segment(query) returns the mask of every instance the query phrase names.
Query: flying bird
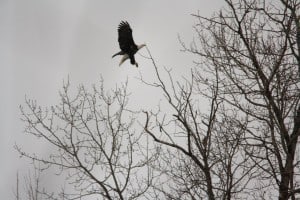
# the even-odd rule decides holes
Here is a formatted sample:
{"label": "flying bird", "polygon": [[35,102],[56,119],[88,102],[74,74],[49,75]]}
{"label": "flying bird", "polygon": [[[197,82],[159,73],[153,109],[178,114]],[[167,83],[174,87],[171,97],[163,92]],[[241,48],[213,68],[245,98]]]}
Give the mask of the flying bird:
{"label": "flying bird", "polygon": [[118,55],[123,55],[123,56],[119,64],[119,66],[125,61],[129,58],[132,65],[136,65],[136,67],[138,67],[138,63],[135,61],[135,57],[134,56],[137,51],[143,47],[147,45],[143,44],[139,45],[136,45],[133,39],[132,32],[132,30],[128,22],[126,21],[121,21],[121,22],[118,27],[118,40],[121,51],[113,55],[112,58]]}

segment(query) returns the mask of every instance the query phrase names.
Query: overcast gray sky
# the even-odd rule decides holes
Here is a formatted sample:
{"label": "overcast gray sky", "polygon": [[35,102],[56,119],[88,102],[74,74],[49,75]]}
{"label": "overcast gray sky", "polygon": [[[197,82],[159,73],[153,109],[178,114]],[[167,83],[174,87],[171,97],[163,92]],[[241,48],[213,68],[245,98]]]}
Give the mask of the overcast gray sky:
{"label": "overcast gray sky", "polygon": [[[42,106],[51,106],[58,102],[58,92],[62,86],[63,80],[69,79],[74,88],[81,83],[88,87],[100,80],[101,75],[104,79],[106,89],[110,88],[128,79],[131,91],[141,106],[158,102],[154,94],[145,100],[145,95],[149,95],[149,91],[145,91],[136,84],[136,77],[141,73],[146,78],[151,78],[151,62],[139,55],[135,55],[139,65],[138,69],[126,62],[120,67],[118,65],[120,57],[111,58],[112,55],[120,50],[117,41],[117,26],[121,20],[127,20],[133,29],[133,36],[137,44],[146,43],[159,65],[172,68],[175,73],[182,74],[187,73],[192,66],[192,57],[180,52],[180,45],[177,38],[178,34],[187,42],[192,41],[194,34],[192,26],[197,22],[190,14],[199,12],[202,16],[211,16],[213,12],[220,10],[220,0],[153,0],[149,1],[135,0],[114,0],[110,1],[98,0],[0,0],[0,63],[1,69],[0,85],[1,89],[0,116],[0,189],[1,199],[13,199],[12,192],[15,180],[16,170],[26,171],[30,166],[28,160],[20,159],[13,148],[14,143],[23,144],[26,149],[47,153],[47,149],[43,149],[41,145],[33,143],[31,138],[25,137],[23,131],[24,125],[20,120],[19,104],[24,104],[25,95],[29,98],[36,99]],[[145,49],[139,53],[147,56]]]}

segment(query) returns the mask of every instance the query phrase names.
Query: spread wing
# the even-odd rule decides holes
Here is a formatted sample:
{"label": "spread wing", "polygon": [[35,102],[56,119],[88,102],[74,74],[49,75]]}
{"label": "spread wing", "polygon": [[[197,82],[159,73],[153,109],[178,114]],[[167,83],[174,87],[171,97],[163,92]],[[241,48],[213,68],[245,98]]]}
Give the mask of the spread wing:
{"label": "spread wing", "polygon": [[126,21],[121,21],[118,28],[118,40],[120,48],[123,52],[130,53],[136,48],[137,48],[134,42],[132,34],[132,30],[128,22]]}

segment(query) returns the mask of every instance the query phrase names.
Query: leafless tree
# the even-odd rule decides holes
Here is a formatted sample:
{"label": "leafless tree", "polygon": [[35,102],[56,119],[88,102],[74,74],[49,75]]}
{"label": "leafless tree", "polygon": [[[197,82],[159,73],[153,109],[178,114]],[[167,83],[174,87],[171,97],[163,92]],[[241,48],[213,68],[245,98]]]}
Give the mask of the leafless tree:
{"label": "leafless tree", "polygon": [[[160,167],[173,182],[168,188],[160,191],[171,199],[224,199],[253,198],[268,199],[277,197],[281,200],[296,199],[296,195],[300,193],[299,182],[299,147],[298,142],[300,122],[299,86],[300,68],[300,2],[296,0],[267,1],[263,0],[225,0],[226,6],[212,17],[208,18],[195,14],[198,21],[195,27],[198,39],[187,46],[182,42],[183,50],[195,54],[199,59],[195,62],[196,66],[185,83],[174,81],[172,75],[168,70],[169,80],[163,79],[159,70],[152,57],[157,77],[157,81],[153,83],[142,79],[146,84],[160,88],[165,96],[166,102],[171,108],[173,113],[169,113],[161,111],[153,112],[146,112],[145,131],[157,142],[163,145],[171,155],[165,158],[166,162],[175,163]],[[203,99],[209,100],[207,109]]]}
{"label": "leafless tree", "polygon": [[35,153],[30,153],[23,151],[19,146],[15,146],[21,155],[31,159],[36,163],[42,164],[45,168],[50,167],[54,167],[67,177],[68,182],[75,190],[69,193],[63,192],[56,197],[50,195],[46,198],[61,199],[81,199],[90,198],[93,196],[104,199],[136,199],[144,195],[152,181],[151,174],[147,165],[154,157],[149,156],[147,149],[143,149],[139,142],[143,143],[142,131],[137,128],[134,124],[136,114],[128,109],[128,98],[127,83],[109,92],[105,92],[102,81],[99,87],[94,86],[91,92],[82,86],[79,87],[77,92],[70,92],[69,82],[66,82],[60,95],[60,104],[49,108],[43,109],[34,101],[30,100],[26,100],[26,105],[21,107],[22,119],[26,124],[26,128],[25,132],[30,134],[37,138],[42,140],[51,145],[51,154],[47,157],[42,157]]}
{"label": "leafless tree", "polygon": [[[17,173],[16,180],[16,187],[14,192],[15,198],[17,200],[37,200],[41,199],[41,194],[39,193],[40,187],[40,173],[34,173],[34,175],[31,175],[31,173],[24,177],[23,182],[19,179],[19,173]],[[20,188],[20,186],[24,186],[24,188]]]}
{"label": "leafless tree", "polygon": [[[253,163],[250,156],[245,153],[242,145],[246,134],[247,118],[238,116],[238,112],[233,109],[225,107],[225,102],[220,93],[221,78],[217,76],[218,79],[211,83],[210,87],[203,90],[203,86],[208,80],[198,77],[196,71],[192,71],[190,79],[185,78],[184,83],[178,81],[174,81],[170,70],[164,69],[170,79],[166,80],[162,77],[162,73],[155,62],[149,50],[148,52],[154,67],[157,79],[155,82],[150,82],[141,77],[141,80],[147,85],[160,88],[166,100],[163,105],[159,107],[158,111],[144,111],[146,118],[144,129],[156,142],[162,145],[162,152],[153,170],[162,173],[161,185],[166,186],[154,188],[166,199],[220,199],[243,198],[251,189],[250,183],[258,174],[254,169],[255,163]],[[169,107],[165,113],[161,107]]]}

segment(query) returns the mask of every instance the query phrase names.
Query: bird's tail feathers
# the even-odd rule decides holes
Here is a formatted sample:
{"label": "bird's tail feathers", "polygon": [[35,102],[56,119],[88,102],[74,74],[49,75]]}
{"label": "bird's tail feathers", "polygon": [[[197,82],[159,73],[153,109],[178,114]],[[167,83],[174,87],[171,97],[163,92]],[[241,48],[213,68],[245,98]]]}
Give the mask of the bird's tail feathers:
{"label": "bird's tail feathers", "polygon": [[120,67],[122,63],[129,58],[128,54],[124,54],[119,64]]}

